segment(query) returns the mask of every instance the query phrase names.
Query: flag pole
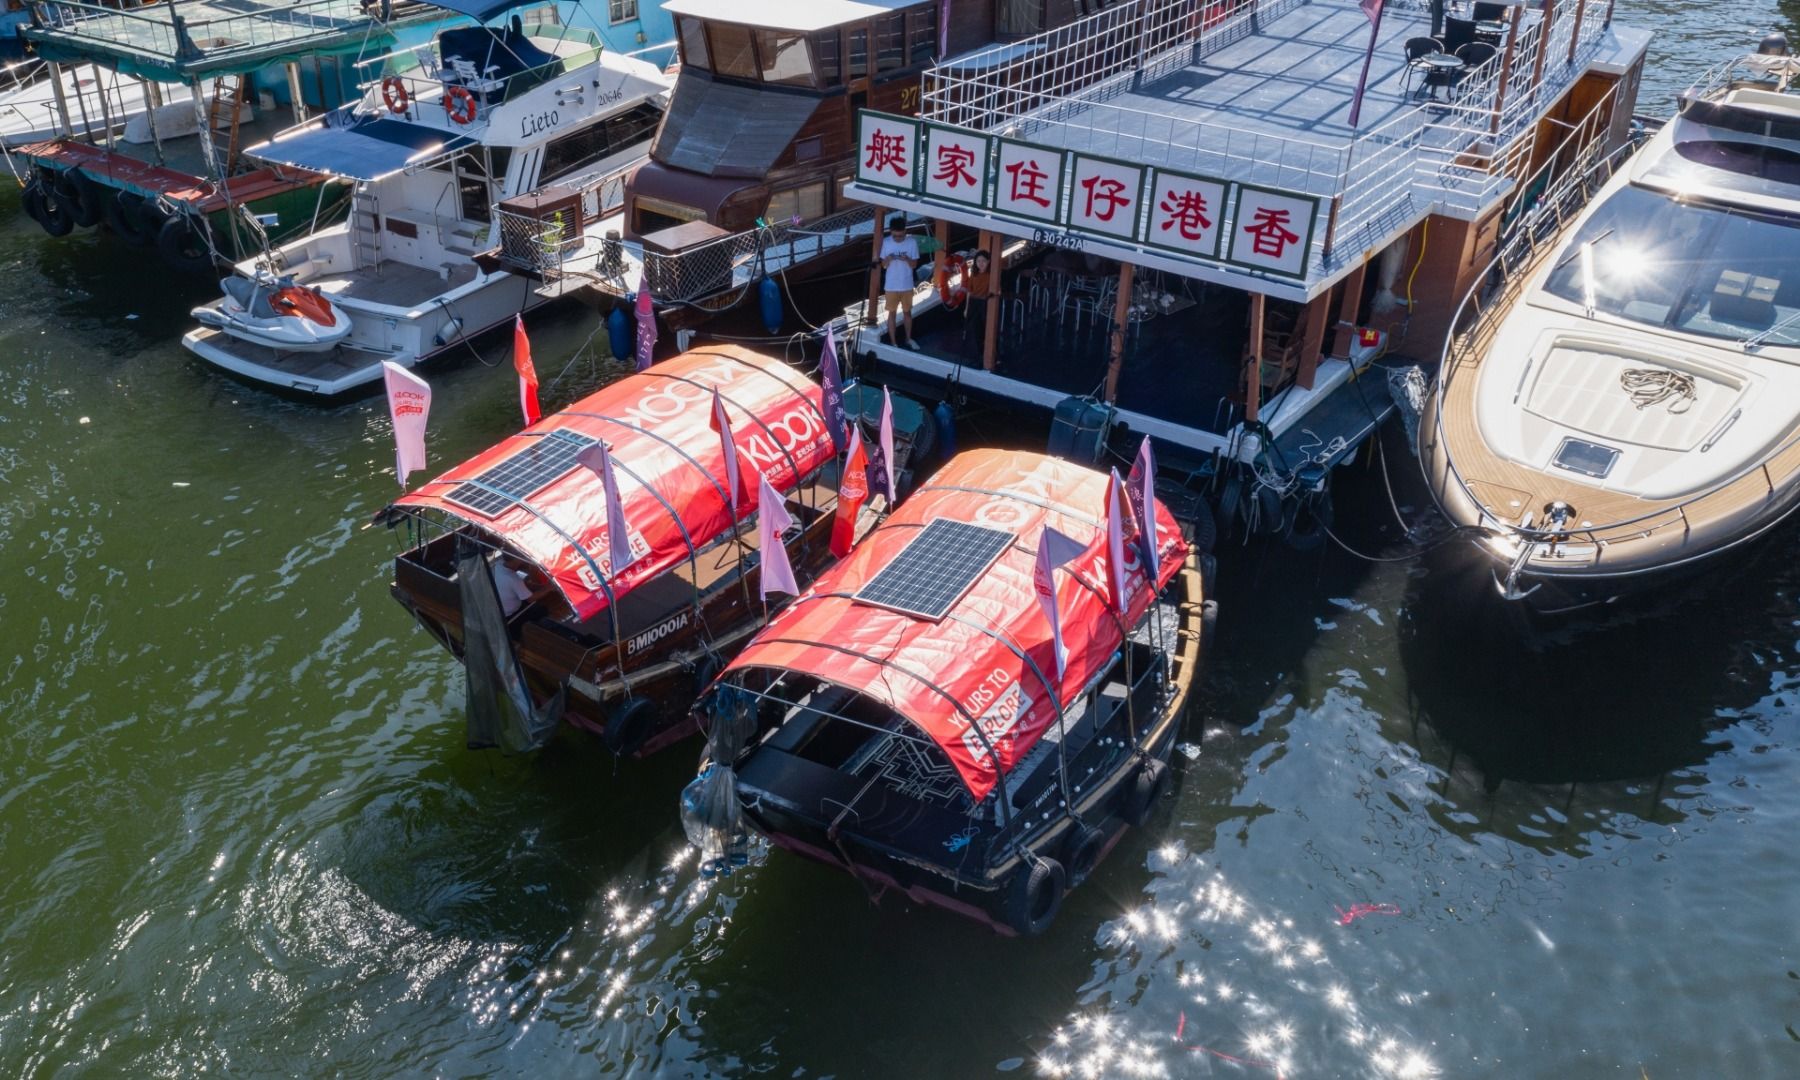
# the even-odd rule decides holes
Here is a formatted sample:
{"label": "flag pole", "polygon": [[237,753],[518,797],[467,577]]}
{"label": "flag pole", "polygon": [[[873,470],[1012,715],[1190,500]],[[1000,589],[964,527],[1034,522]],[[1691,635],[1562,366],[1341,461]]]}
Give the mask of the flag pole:
{"label": "flag pole", "polygon": [[[1371,18],[1372,26],[1370,39],[1358,83],[1356,87],[1348,120],[1349,125],[1353,130],[1359,125],[1360,111],[1378,37],[1385,5],[1384,0],[1376,0],[1373,14]],[[1367,0],[1364,0],[1364,10],[1367,11]]]}

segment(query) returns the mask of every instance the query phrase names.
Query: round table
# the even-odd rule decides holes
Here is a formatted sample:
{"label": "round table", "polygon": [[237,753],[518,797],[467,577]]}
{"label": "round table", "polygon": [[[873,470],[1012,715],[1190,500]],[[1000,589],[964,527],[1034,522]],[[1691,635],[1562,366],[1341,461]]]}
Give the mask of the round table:
{"label": "round table", "polygon": [[1435,87],[1440,86],[1448,87],[1453,86],[1457,75],[1467,67],[1462,60],[1450,54],[1436,53],[1421,58],[1421,64],[1425,67],[1424,85],[1433,88],[1432,100],[1436,100]]}

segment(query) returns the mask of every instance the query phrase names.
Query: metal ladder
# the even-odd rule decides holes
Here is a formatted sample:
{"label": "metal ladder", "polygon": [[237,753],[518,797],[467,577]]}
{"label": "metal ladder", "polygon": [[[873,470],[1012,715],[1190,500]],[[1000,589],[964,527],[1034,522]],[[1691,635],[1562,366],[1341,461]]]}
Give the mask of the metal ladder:
{"label": "metal ladder", "polygon": [[355,269],[371,269],[379,273],[383,257],[381,241],[381,222],[378,197],[368,182],[358,183],[352,197],[349,225]]}
{"label": "metal ladder", "polygon": [[223,159],[220,165],[221,177],[233,175],[240,150],[240,125],[242,113],[247,101],[247,75],[237,75],[234,81],[229,75],[214,79],[208,117],[208,129],[215,134],[223,132],[227,137]]}

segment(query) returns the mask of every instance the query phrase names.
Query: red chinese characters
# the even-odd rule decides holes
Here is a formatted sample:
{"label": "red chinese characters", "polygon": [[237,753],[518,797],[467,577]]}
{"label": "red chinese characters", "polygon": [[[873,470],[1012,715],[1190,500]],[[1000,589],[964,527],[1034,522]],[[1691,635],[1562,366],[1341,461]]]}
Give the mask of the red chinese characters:
{"label": "red chinese characters", "polygon": [[1214,223],[1209,215],[1217,213],[1208,204],[1205,194],[1192,188],[1176,192],[1170,192],[1158,205],[1161,214],[1158,226],[1163,231],[1175,230],[1182,239],[1192,242],[1200,240]]}
{"label": "red chinese characters", "polygon": [[1290,217],[1290,211],[1265,207],[1258,207],[1250,225],[1245,226],[1243,231],[1253,237],[1252,253],[1278,259],[1283,255],[1288,245],[1300,239],[1299,235],[1286,227]]}
{"label": "red chinese characters", "polygon": [[906,141],[904,136],[877,131],[871,134],[869,141],[865,146],[866,158],[863,169],[875,172],[891,171],[897,178],[905,178],[908,174],[907,166]]}
{"label": "red chinese characters", "polygon": [[1083,230],[1107,234],[1124,239],[1133,239],[1140,214],[1140,201],[1144,172],[1142,168],[1106,159],[1077,156],[1073,168],[1073,195],[1069,212],[1069,225]]}
{"label": "red chinese characters", "polygon": [[1008,198],[1014,201],[1030,202],[1045,208],[1050,207],[1050,201],[1045,192],[1045,183],[1050,175],[1033,159],[1025,159],[1011,163],[1005,168],[1010,184]]}
{"label": "red chinese characters", "polygon": [[856,161],[858,180],[893,188],[916,189],[921,168],[915,168],[920,126],[916,122],[875,113],[865,112],[860,114],[858,123],[859,151]]}
{"label": "red chinese characters", "polygon": [[1147,243],[1189,255],[1216,259],[1222,223],[1225,216],[1226,186],[1221,182],[1159,169],[1152,187],[1150,207],[1144,239]]}
{"label": "red chinese characters", "polygon": [[1052,149],[1002,140],[997,151],[998,166],[992,204],[997,210],[1043,221],[1054,221],[1061,200],[1064,162],[1062,153]]}
{"label": "red chinese characters", "polygon": [[977,181],[971,169],[975,161],[975,153],[971,148],[958,144],[937,145],[935,154],[937,166],[932,179],[943,183],[949,188],[954,189],[961,186],[973,186]]}
{"label": "red chinese characters", "polygon": [[1246,186],[1238,188],[1228,259],[1238,264],[1296,278],[1304,277],[1309,244],[1318,204],[1317,200],[1306,196]]}

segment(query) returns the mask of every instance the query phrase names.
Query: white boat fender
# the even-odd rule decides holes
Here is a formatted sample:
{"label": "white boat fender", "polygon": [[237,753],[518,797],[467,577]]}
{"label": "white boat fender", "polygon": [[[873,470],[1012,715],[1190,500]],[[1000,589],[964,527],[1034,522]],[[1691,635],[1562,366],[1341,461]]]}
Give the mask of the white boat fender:
{"label": "white boat fender", "polygon": [[1036,857],[1026,854],[1030,865],[1017,871],[1003,901],[1002,920],[1023,936],[1029,937],[1041,935],[1053,922],[1060,910],[1067,885],[1067,875],[1061,863],[1053,858]]}

